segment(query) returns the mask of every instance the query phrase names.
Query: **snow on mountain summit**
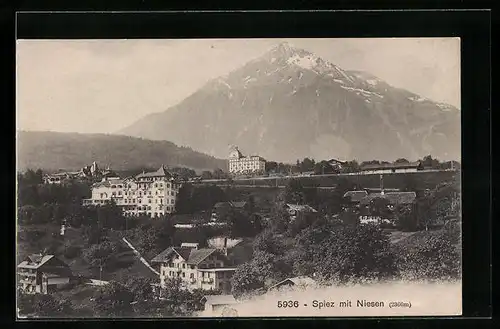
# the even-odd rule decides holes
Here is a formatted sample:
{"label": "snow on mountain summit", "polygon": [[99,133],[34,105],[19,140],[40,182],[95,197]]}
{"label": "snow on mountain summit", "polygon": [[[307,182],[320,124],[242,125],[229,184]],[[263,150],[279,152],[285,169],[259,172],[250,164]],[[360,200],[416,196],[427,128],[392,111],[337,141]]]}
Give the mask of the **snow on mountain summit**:
{"label": "snow on mountain summit", "polygon": [[359,71],[345,70],[311,52],[283,43],[277,45],[258,57],[225,75],[214,79],[175,106],[155,116],[148,116],[119,132],[123,134],[152,139],[164,139],[221,157],[226,157],[228,144],[235,144],[251,153],[257,153],[263,157],[279,161],[289,161],[306,156],[320,159],[335,157],[365,159],[419,158],[431,153],[439,157],[451,154],[460,154],[459,138],[460,114],[450,106],[425,99],[412,92],[392,86],[370,73]]}

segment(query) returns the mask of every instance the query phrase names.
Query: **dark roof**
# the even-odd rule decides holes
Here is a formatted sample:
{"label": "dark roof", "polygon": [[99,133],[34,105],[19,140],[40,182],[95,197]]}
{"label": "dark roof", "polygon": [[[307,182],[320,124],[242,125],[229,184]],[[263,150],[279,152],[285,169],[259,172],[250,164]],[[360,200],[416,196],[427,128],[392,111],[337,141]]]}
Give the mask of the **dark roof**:
{"label": "dark roof", "polygon": [[366,205],[370,203],[373,199],[378,198],[383,198],[387,200],[392,204],[410,204],[414,202],[416,198],[416,192],[389,192],[384,194],[376,193],[370,194],[361,200],[360,203],[362,205]]}
{"label": "dark roof", "polygon": [[289,284],[299,286],[314,286],[316,283],[316,281],[309,277],[305,276],[300,276],[298,277],[288,278],[277,283],[269,288],[269,290],[271,290],[279,287],[285,284]]}
{"label": "dark roof", "polygon": [[364,198],[369,194],[365,191],[363,190],[354,190],[352,191],[347,191],[344,195],[344,197],[349,197],[353,202],[357,202],[362,201],[360,200]]}
{"label": "dark roof", "polygon": [[420,162],[414,162],[410,163],[401,163],[375,164],[371,164],[363,165],[360,170],[370,170],[391,169],[399,169],[412,168],[416,168],[420,166]]}
{"label": "dark roof", "polygon": [[188,247],[170,247],[165,250],[161,253],[153,258],[151,261],[153,263],[164,262],[169,260],[174,253],[178,255],[185,260],[188,264],[192,265],[196,265],[198,264],[209,256],[217,250],[213,248],[196,249]]}
{"label": "dark roof", "polygon": [[164,165],[162,165],[158,170],[154,172],[142,173],[137,175],[136,178],[149,177],[172,177],[172,174],[168,172]]}
{"label": "dark roof", "polygon": [[216,251],[216,249],[208,248],[204,249],[192,250],[188,260],[187,263],[192,265],[196,265],[198,264],[209,256]]}

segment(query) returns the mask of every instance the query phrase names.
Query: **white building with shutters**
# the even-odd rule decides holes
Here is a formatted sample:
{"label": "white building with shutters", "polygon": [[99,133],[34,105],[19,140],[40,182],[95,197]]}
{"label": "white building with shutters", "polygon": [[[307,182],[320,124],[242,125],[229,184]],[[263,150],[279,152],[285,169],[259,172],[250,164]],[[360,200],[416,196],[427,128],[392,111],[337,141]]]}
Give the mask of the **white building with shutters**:
{"label": "white building with shutters", "polygon": [[92,198],[83,200],[83,205],[103,205],[108,203],[112,200],[120,207],[125,215],[139,215],[143,214],[152,217],[158,217],[175,211],[176,198],[181,185],[166,169],[163,165],[155,172],[142,173],[134,177],[125,179],[117,178],[108,178],[92,186]]}
{"label": "white building with shutters", "polygon": [[256,174],[265,172],[266,160],[259,156],[255,155],[249,156],[245,156],[241,153],[236,146],[229,156],[229,174]]}

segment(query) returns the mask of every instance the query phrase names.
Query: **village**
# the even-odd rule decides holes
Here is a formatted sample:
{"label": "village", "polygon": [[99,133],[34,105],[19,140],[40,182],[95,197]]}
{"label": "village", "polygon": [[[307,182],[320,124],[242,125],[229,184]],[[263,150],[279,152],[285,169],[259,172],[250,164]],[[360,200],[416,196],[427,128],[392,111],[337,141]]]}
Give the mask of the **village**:
{"label": "village", "polygon": [[[249,295],[264,294],[290,286],[306,288],[333,282],[334,278],[327,275],[307,253],[317,228],[333,227],[349,239],[358,239],[360,234],[373,242],[391,245],[417,235],[426,242],[427,236],[449,232],[451,227],[459,225],[460,189],[456,181],[446,179],[428,188],[416,187],[414,176],[427,171],[422,162],[370,163],[360,167],[357,174],[377,176],[377,186],[362,186],[342,178],[342,173],[349,164],[335,159],[322,162],[320,173],[286,169],[290,176],[282,173],[260,156],[245,156],[236,148],[229,154],[227,177],[216,179],[212,177],[181,177],[165,165],[153,171],[144,171],[123,178],[108,167],[100,169],[96,161],[79,171],[52,174],[26,173],[23,179],[42,191],[35,199],[51,193],[72,194],[69,201],[58,200],[56,196],[51,196],[54,205],[44,219],[40,219],[48,202],[28,201],[19,208],[19,238],[32,247],[23,252],[17,268],[19,289],[25,314],[47,314],[46,306],[56,313],[65,305],[73,310],[70,314],[136,312],[134,316],[175,316],[189,314],[208,316],[234,315],[234,305],[243,302]],[[274,178],[284,178],[283,185],[252,186],[233,184],[239,179]],[[313,176],[339,175],[337,184],[322,188],[308,185],[307,178]],[[385,178],[392,175],[406,180],[402,187],[385,186]],[[402,269],[387,268],[387,275],[404,272],[415,264],[395,264]],[[49,244],[34,243],[31,231],[45,237]],[[433,170],[437,172],[456,172],[457,163],[449,162],[450,168]],[[337,248],[325,239],[320,246],[331,251]],[[347,275],[355,277],[367,275],[353,270]],[[85,302],[78,298],[79,291],[88,295]],[[78,186],[86,191],[80,194],[74,192]],[[41,232],[49,226],[52,233]],[[33,300],[42,294],[42,302]],[[34,226],[44,229],[30,231]],[[38,202],[42,210],[33,206]]]}

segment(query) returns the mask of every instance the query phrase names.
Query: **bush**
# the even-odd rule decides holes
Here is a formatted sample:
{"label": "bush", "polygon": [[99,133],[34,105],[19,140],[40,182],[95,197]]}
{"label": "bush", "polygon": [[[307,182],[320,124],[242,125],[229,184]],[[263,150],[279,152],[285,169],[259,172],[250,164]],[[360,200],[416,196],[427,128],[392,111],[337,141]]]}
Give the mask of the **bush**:
{"label": "bush", "polygon": [[454,243],[453,238],[446,230],[435,232],[420,232],[407,239],[406,244],[399,244],[394,247],[397,258],[397,265],[403,279],[414,280],[447,280],[460,278],[461,272],[461,261],[459,251]]}
{"label": "bush", "polygon": [[295,270],[306,270],[306,273],[296,273],[300,275],[312,275],[311,271],[315,271],[322,280],[343,283],[370,280],[379,280],[392,277],[396,272],[394,257],[390,249],[389,237],[379,227],[371,225],[350,226],[338,225],[326,222],[320,225],[314,225],[300,233],[295,240],[296,249],[293,261]]}

